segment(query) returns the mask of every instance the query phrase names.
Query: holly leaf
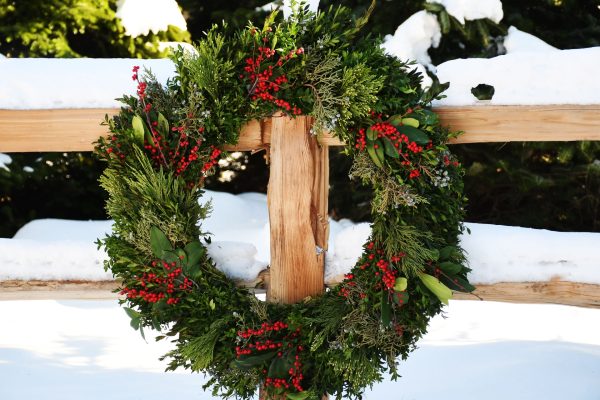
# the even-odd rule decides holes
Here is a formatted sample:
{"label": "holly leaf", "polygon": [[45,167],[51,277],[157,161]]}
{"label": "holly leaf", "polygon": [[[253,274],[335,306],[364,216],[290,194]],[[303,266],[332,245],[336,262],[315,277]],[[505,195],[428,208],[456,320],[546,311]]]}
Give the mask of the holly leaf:
{"label": "holly leaf", "polygon": [[130,325],[134,330],[139,330],[142,337],[145,341],[145,335],[143,330],[143,326],[141,324],[141,313],[130,308],[126,307],[124,307],[124,309],[128,316],[131,318]]}
{"label": "holly leaf", "polygon": [[187,244],[184,248],[184,250],[187,256],[187,265],[192,266],[199,264],[206,251],[205,247],[198,241],[194,241]]}
{"label": "holly leaf", "polygon": [[419,129],[414,127],[405,125],[397,126],[397,130],[401,133],[407,136],[409,140],[417,143],[423,145],[428,144],[430,139],[426,133]]}
{"label": "holly leaf", "polygon": [[294,360],[289,358],[290,352],[286,356],[282,357],[277,357],[273,358],[268,371],[268,377],[275,378],[285,378],[289,376],[289,369],[293,367]]}
{"label": "holly leaf", "polygon": [[439,279],[451,289],[457,291],[469,293],[477,289],[466,280],[459,276],[455,276],[449,277],[443,276]]}
{"label": "holly leaf", "polygon": [[457,248],[454,246],[447,246],[439,250],[439,259],[442,260],[447,260],[451,258],[455,255],[457,254]]}
{"label": "holly leaf", "polygon": [[244,355],[240,356],[240,358],[233,361],[233,365],[241,369],[247,370],[259,365],[260,365],[274,357],[277,353],[277,351],[273,351],[254,355]]}
{"label": "holly leaf", "polygon": [[424,110],[420,110],[418,114],[416,114],[417,119],[419,120],[422,125],[434,125],[438,124],[439,120],[439,118],[437,114],[431,110],[423,109]]}
{"label": "holly leaf", "polygon": [[389,301],[388,297],[386,293],[384,293],[383,296],[381,303],[381,321],[384,327],[389,327],[391,324],[391,305]]}
{"label": "holly leaf", "polygon": [[134,139],[138,144],[143,145],[144,141],[144,136],[145,132],[144,123],[141,117],[137,115],[135,115],[132,120],[133,136]]}
{"label": "holly leaf", "polygon": [[419,122],[417,119],[410,117],[405,117],[407,118],[402,118],[402,120],[401,120],[403,125],[410,126],[415,128],[419,128]]}
{"label": "holly leaf", "polygon": [[165,137],[168,135],[169,131],[169,124],[166,118],[160,112],[158,113],[157,128],[158,130],[161,135],[161,136]]}
{"label": "holly leaf", "polygon": [[368,140],[372,142],[376,140],[377,138],[377,132],[370,127],[369,127],[366,132],[366,136]]}
{"label": "holly leaf", "polygon": [[399,158],[399,153],[389,138],[385,137],[383,139],[384,149],[385,155],[386,155],[392,158]]}
{"label": "holly leaf", "polygon": [[173,251],[173,248],[169,240],[165,234],[156,226],[152,226],[150,234],[150,242],[153,253],[157,258],[162,258],[165,251]]}
{"label": "holly leaf", "polygon": [[439,263],[439,268],[447,274],[452,275],[458,274],[462,269],[462,265],[447,261]]}
{"label": "holly leaf", "polygon": [[383,168],[383,164],[382,159],[379,154],[381,151],[383,157],[383,150],[380,145],[376,150],[373,143],[368,143],[367,146],[367,151],[373,162],[376,165],[380,168]]}

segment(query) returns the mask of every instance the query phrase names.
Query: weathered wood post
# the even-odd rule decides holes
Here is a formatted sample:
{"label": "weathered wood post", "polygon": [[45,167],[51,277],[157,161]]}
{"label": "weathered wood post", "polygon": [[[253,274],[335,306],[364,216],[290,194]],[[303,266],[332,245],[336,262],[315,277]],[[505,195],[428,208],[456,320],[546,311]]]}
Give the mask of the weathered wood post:
{"label": "weathered wood post", "polygon": [[[268,202],[270,226],[270,249],[271,254],[270,277],[266,300],[281,303],[291,303],[300,301],[308,296],[320,295],[324,290],[324,265],[329,233],[328,216],[329,168],[328,146],[320,146],[310,131],[313,119],[304,116],[293,119],[285,116],[276,116],[272,118],[270,136],[270,175],[268,187]],[[265,400],[264,391],[260,397]],[[325,394],[323,400],[328,398]]]}
{"label": "weathered wood post", "polygon": [[269,301],[281,303],[291,303],[300,301],[306,297],[321,294],[324,289],[324,263],[328,237],[328,146],[319,146],[315,137],[309,133],[312,120],[307,117],[298,117],[294,119],[283,116],[277,116],[272,118],[270,145],[270,175],[268,187],[268,198],[271,252],[270,279],[267,296]]}

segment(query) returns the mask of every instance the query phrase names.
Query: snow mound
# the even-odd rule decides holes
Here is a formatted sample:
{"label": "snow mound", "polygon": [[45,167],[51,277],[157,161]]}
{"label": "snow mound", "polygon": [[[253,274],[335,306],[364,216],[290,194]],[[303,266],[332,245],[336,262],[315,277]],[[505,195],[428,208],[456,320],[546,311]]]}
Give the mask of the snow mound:
{"label": "snow mound", "polygon": [[441,29],[436,16],[425,11],[419,11],[411,16],[398,27],[393,35],[386,35],[382,47],[387,53],[395,56],[404,61],[409,61],[414,60],[423,65],[431,65],[431,59],[428,53],[429,47],[438,47],[441,37]]}
{"label": "snow mound", "polygon": [[73,108],[117,108],[122,104],[115,100],[124,94],[135,95],[137,85],[132,80],[132,66],[150,69],[162,83],[175,74],[174,64],[168,59],[149,60],[129,59],[55,59],[15,58],[0,60],[0,76],[12,78],[3,80],[0,90],[0,109],[50,109]]}
{"label": "snow mound", "polygon": [[40,219],[34,220],[21,227],[14,236],[14,239],[22,239],[46,242],[67,241],[90,243],[111,233],[113,221],[84,221],[53,219]]}
{"label": "snow mound", "polygon": [[112,280],[112,273],[104,271],[103,262],[107,258],[104,252],[98,251],[96,245],[92,242],[86,242],[75,239],[69,240],[45,241],[26,239],[0,239],[0,280],[80,280],[97,281]]}
{"label": "snow mound", "polygon": [[120,18],[127,34],[134,37],[147,34],[152,31],[154,33],[168,30],[169,25],[175,26],[183,30],[187,30],[187,24],[176,1],[174,0],[119,0],[117,4],[116,16]]}
{"label": "snow mound", "polygon": [[9,168],[6,166],[11,163],[12,163],[12,159],[8,154],[0,153],[0,169],[4,169],[8,171],[9,171]]}
{"label": "snow mound", "polygon": [[363,251],[362,247],[370,235],[371,231],[370,224],[366,223],[360,223],[355,225],[353,224],[344,228],[340,227],[334,236],[330,229],[334,239],[329,241],[334,245],[330,246],[326,259],[325,283],[339,280],[340,277],[349,272],[356,263]]}
{"label": "snow mound", "polygon": [[443,5],[448,13],[454,17],[460,22],[464,24],[466,20],[474,20],[487,18],[497,23],[501,21],[503,17],[503,10],[501,0],[426,0],[431,3],[437,3]]}
{"label": "snow mound", "polygon": [[501,282],[525,282],[548,281],[553,279],[600,284],[600,255],[597,250],[600,246],[600,234],[580,232],[557,232],[537,229],[470,223],[468,223],[471,234],[461,236],[461,245],[466,250],[469,263],[473,270],[470,274],[470,280],[482,284]]}
{"label": "snow mound", "polygon": [[508,34],[504,40],[504,44],[507,54],[512,54],[520,52],[543,52],[558,51],[558,49],[548,44],[539,38],[531,34],[521,31],[512,25],[508,30]]}
{"label": "snow mound", "polygon": [[[476,284],[489,284],[501,282],[549,281],[553,279],[600,284],[600,256],[596,249],[600,248],[600,233],[566,233],[515,227],[466,223],[472,234],[461,235],[461,245],[466,251],[469,264],[473,270],[469,279]],[[95,280],[110,279],[110,274],[103,271],[102,263],[106,256],[93,242],[110,231],[112,221],[73,221],[46,219],[32,221],[19,230],[13,239],[0,239],[0,280],[17,279],[37,279],[60,280],[68,279]],[[212,243],[208,245],[208,252],[218,268],[234,279],[252,281],[270,262],[270,237],[266,195],[257,193],[233,194],[207,191],[201,202],[212,200],[213,210],[208,219],[204,221],[203,230],[212,233]],[[362,253],[362,247],[370,235],[371,229],[368,223],[355,223],[344,219],[339,221],[330,221],[330,237],[326,256],[325,283],[334,282],[350,271]]]}
{"label": "snow mound", "polygon": [[225,273],[225,275],[231,279],[235,279],[245,281],[251,281],[255,279],[261,271],[267,267],[267,263],[255,260],[257,250],[255,246],[249,243],[226,241],[211,242],[207,247],[209,256],[216,262],[218,269]]}
{"label": "snow mound", "polygon": [[479,84],[486,84],[494,86],[496,92],[488,104],[499,105],[588,104],[600,104],[600,80],[596,79],[600,57],[600,47],[583,49],[536,52],[519,52],[488,59],[462,59],[445,62],[437,67],[437,73],[441,82],[451,82],[450,88],[445,92],[446,98],[433,103],[436,105],[455,106],[466,105],[473,105],[480,102],[471,94],[471,89]]}

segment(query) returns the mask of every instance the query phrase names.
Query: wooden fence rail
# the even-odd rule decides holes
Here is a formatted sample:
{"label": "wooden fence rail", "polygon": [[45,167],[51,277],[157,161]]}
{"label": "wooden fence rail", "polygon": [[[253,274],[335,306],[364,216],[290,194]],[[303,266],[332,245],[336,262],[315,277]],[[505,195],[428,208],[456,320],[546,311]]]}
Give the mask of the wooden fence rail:
{"label": "wooden fence rail", "polygon": [[[268,198],[271,238],[271,264],[268,273],[263,274],[261,281],[268,288],[268,300],[287,303],[298,301],[307,296],[318,294],[324,289],[323,275],[324,261],[328,238],[327,208],[328,186],[328,147],[343,145],[338,139],[326,134],[318,139],[310,135],[310,118],[304,117],[292,119],[280,116],[261,121],[253,121],[244,127],[238,144],[227,149],[241,151],[265,148],[270,152],[271,165]],[[473,143],[519,141],[555,141],[600,140],[600,106],[558,105],[554,106],[488,106],[445,108],[436,109],[444,123],[466,132],[453,143]],[[115,109],[70,109],[66,110],[0,110],[0,152],[60,151],[92,151],[93,143],[99,136],[107,134],[106,127],[99,124],[106,114],[115,114]],[[559,303],[600,308],[600,286],[569,282],[551,281],[530,283],[504,283],[480,286],[476,293],[485,300],[524,302]],[[0,299],[21,298],[93,298],[107,292],[112,283],[68,282],[6,282],[0,282]]]}
{"label": "wooden fence rail", "polygon": [[[555,105],[551,106],[494,106],[442,107],[436,109],[444,124],[465,132],[453,143],[470,143],[528,141],[555,141],[600,140],[600,105]],[[106,127],[99,125],[106,114],[113,115],[119,110],[114,109],[63,109],[41,110],[0,110],[0,152],[23,152],[46,151],[50,152],[89,151],[93,149],[92,143],[100,136],[106,134]],[[244,128],[237,146],[230,148],[242,151],[255,149],[270,144],[270,128],[254,120]],[[321,140],[321,144],[331,146],[340,145],[339,140],[326,134]]]}

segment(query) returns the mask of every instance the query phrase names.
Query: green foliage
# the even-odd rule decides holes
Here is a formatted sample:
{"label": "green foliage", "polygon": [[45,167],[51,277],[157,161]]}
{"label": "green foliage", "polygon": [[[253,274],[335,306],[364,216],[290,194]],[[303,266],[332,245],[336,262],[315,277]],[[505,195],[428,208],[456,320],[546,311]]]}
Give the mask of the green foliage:
{"label": "green foliage", "polygon": [[[376,40],[358,34],[372,9],[359,18],[342,6],[315,15],[302,6],[286,21],[273,12],[260,28],[250,24],[243,30],[231,31],[227,25],[213,27],[199,44],[198,55],[179,52],[173,57],[178,75],[162,88],[150,72],[138,76],[138,98],[124,97],[121,113],[105,121],[113,136],[99,139],[96,154],[109,164],[100,182],[109,193],[107,209],[115,221],[113,234],[100,241],[111,257],[105,265],[123,282],[123,291],[137,327],[152,326],[175,338],[176,349],[168,353],[170,370],[182,367],[211,374],[208,384],[216,395],[250,398],[260,383],[270,395],[315,399],[325,392],[341,397],[360,398],[365,387],[380,379],[386,370],[397,376],[396,357],[406,358],[424,332],[430,317],[440,312],[449,290],[441,279],[452,279],[454,290],[469,291],[463,253],[457,246],[465,200],[462,194],[462,169],[444,144],[451,135],[427,107],[439,91],[424,93],[417,73],[406,71],[407,64],[383,53]],[[373,191],[373,233],[360,260],[339,286],[322,296],[291,305],[261,303],[218,271],[198,238],[202,234],[196,221],[204,219],[209,208],[198,205],[203,186],[221,152],[216,148],[236,141],[242,125],[250,119],[271,117],[276,112],[292,117],[303,114],[314,118],[316,133],[328,128],[348,143],[344,152],[354,160],[353,175]]]}
{"label": "green foliage", "polygon": [[190,34],[171,25],[167,31],[135,37],[128,36],[115,14],[117,0],[89,0],[47,1],[35,0],[16,2],[8,0],[0,0],[0,53],[10,57],[128,57],[151,58],[161,55],[157,45],[161,41],[190,41]]}

